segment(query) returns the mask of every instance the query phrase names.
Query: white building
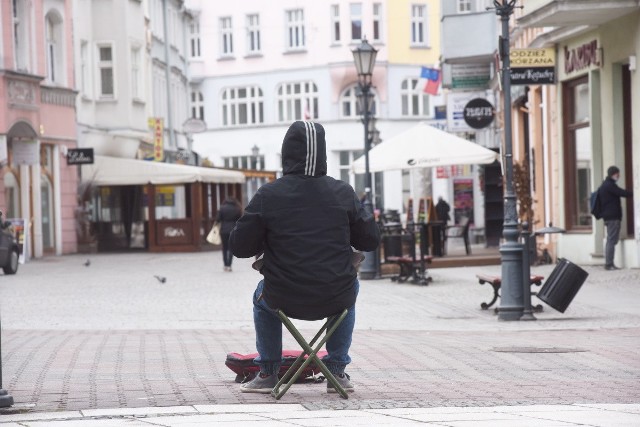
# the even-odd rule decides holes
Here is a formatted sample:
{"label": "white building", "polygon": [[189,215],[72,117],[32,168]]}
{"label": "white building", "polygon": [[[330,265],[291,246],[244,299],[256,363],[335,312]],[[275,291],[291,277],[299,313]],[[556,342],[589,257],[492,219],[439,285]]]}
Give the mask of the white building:
{"label": "white building", "polygon": [[[351,2],[342,0],[327,2],[292,0],[269,2],[254,0],[232,3],[191,0],[186,3],[195,16],[190,37],[190,68],[192,77],[191,114],[206,121],[207,131],[194,135],[194,150],[217,166],[246,167],[257,161],[268,170],[281,170],[280,152],[282,140],[289,125],[296,120],[310,119],[322,123],[326,130],[329,175],[350,182],[359,194],[364,190],[364,176],[352,174],[350,163],[362,154],[364,147],[364,132],[356,104],[357,77],[351,51],[366,37],[379,51],[373,78],[377,124],[381,139],[390,138],[420,121],[434,119],[434,107],[442,103],[440,98],[423,94],[424,81],[420,81],[420,65],[435,66],[439,50],[439,30],[433,23],[439,19],[438,1],[424,1],[412,9],[408,2],[374,1]],[[412,190],[418,198],[422,194],[409,181],[407,172],[395,171],[375,175],[374,190],[377,208],[403,209]],[[395,44],[403,44],[402,53],[393,58]],[[256,146],[260,156],[253,157]],[[420,27],[420,41],[415,37]]]}

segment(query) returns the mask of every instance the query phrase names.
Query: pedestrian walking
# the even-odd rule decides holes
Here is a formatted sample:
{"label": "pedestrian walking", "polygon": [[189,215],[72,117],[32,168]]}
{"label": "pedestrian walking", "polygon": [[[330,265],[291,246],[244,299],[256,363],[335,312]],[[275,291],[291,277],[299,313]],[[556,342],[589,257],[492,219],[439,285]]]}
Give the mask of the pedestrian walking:
{"label": "pedestrian walking", "polygon": [[229,244],[229,239],[231,232],[235,226],[236,222],[242,215],[242,211],[240,203],[234,198],[227,198],[221,206],[217,214],[216,220],[220,225],[220,233],[222,244],[222,251],[224,267],[224,271],[228,272],[232,271],[233,254]]}
{"label": "pedestrian walking", "polygon": [[[355,304],[359,288],[356,267],[352,261],[352,246],[361,251],[372,251],[377,248],[380,238],[379,231],[372,215],[364,209],[357,195],[349,184],[327,176],[325,130],[319,123],[296,121],[288,129],[281,147],[283,177],[260,188],[247,206],[244,214],[232,232],[230,242],[234,255],[246,259],[264,251],[263,263],[259,270],[265,278],[259,282],[253,297],[253,310],[258,356],[254,361],[260,368],[260,374],[240,388],[242,392],[270,393],[276,384],[282,360],[282,324],[275,310],[281,309],[290,317],[306,320],[319,320],[348,309],[348,314],[326,343],[327,355],[323,360],[345,391],[354,391],[349,377],[344,371],[350,361],[349,352],[355,320]],[[326,391],[335,392],[335,388],[329,383]]]}
{"label": "pedestrian walking", "polygon": [[619,168],[615,166],[608,167],[607,177],[598,191],[601,205],[601,215],[604,221],[607,232],[607,236],[605,250],[605,270],[615,270],[619,269],[614,263],[615,246],[618,242],[619,238],[622,216],[621,197],[633,197],[633,192],[620,188],[617,184],[620,174]]}

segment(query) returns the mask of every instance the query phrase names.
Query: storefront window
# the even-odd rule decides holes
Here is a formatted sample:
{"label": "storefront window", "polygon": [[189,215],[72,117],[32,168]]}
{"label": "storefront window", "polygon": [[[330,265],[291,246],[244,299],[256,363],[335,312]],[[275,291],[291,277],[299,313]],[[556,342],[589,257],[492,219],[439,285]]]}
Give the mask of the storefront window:
{"label": "storefront window", "polygon": [[20,218],[20,186],[15,174],[12,172],[7,172],[4,176],[4,186],[6,209],[4,213],[4,218]]}
{"label": "storefront window", "polygon": [[187,199],[185,186],[182,185],[178,186],[156,186],[156,220],[171,219],[183,219],[188,218],[187,211],[188,200]]}
{"label": "storefront window", "polygon": [[589,197],[592,190],[591,184],[592,166],[592,145],[590,123],[590,97],[588,76],[563,83],[564,113],[565,188],[566,222],[567,229],[582,229],[587,230],[591,228],[592,222],[589,206]]}
{"label": "storefront window", "polygon": [[41,176],[40,182],[41,190],[41,222],[43,239],[42,244],[45,249],[54,249],[54,203],[53,180],[53,147],[48,144],[42,144],[40,148]]}

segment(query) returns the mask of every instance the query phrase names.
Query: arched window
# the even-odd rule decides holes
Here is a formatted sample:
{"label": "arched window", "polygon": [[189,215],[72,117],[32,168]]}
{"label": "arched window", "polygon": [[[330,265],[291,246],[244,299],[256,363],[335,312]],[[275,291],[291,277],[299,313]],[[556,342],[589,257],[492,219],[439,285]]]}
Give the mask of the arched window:
{"label": "arched window", "polygon": [[409,78],[402,81],[401,86],[401,94],[402,116],[421,116],[423,117],[430,116],[429,105],[429,95],[425,94],[423,91],[418,78]]}
{"label": "arched window", "polygon": [[64,80],[63,73],[63,30],[62,19],[60,15],[57,11],[53,10],[46,14],[45,23],[46,51],[47,78],[50,82],[62,84]]}
{"label": "arched window", "polygon": [[30,37],[31,31],[31,24],[29,3],[25,0],[12,0],[13,35],[15,66],[17,70],[24,71],[30,71],[31,67],[30,61],[31,41]]}
{"label": "arched window", "polygon": [[[362,115],[362,111],[358,97],[360,94],[360,89],[357,84],[347,88],[342,94],[340,98],[340,118],[357,118]],[[373,104],[371,108],[371,114],[375,116],[377,111],[377,98],[375,93],[371,93]]]}
{"label": "arched window", "polygon": [[228,126],[247,125],[264,123],[264,117],[263,94],[262,90],[256,86],[250,86],[248,87],[239,87],[227,88],[223,90],[221,103],[222,107],[222,122],[223,126]]}
{"label": "arched window", "polygon": [[277,90],[278,118],[278,122],[289,122],[297,120],[305,120],[318,119],[318,89],[316,84],[307,80],[306,82],[300,82],[284,83],[279,86]]}

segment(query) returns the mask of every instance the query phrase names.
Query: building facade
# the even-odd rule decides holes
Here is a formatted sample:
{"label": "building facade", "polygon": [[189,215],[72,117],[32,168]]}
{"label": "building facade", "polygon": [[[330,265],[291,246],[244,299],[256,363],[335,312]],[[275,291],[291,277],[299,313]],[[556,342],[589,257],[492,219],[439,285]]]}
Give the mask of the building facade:
{"label": "building facade", "polygon": [[[191,116],[206,121],[206,131],[194,135],[194,150],[217,166],[242,167],[251,162],[254,147],[260,151],[259,164],[266,170],[281,170],[280,148],[286,129],[295,120],[313,120],[324,124],[327,134],[328,174],[347,181],[359,192],[364,191],[364,176],[352,174],[350,164],[364,152],[364,133],[357,103],[357,77],[351,51],[365,38],[379,51],[373,77],[376,125],[382,139],[392,137],[420,121],[434,119],[434,107],[441,104],[440,97],[424,94],[421,66],[437,66],[439,54],[439,1],[403,1],[320,2],[285,0],[275,4],[254,0],[245,1],[240,4],[227,4],[194,0],[186,2],[195,17],[189,42],[190,68],[192,77]],[[417,191],[401,171],[376,174],[374,190],[377,208],[403,209],[411,191]]]}
{"label": "building facade", "polygon": [[[557,255],[578,263],[603,264],[603,242],[605,235],[602,221],[597,221],[590,215],[589,196],[601,183],[609,166],[616,165],[621,169],[620,186],[638,193],[640,189],[640,125],[631,118],[640,108],[639,78],[636,70],[640,47],[640,5],[636,2],[621,1],[597,2],[547,1],[528,1],[525,13],[518,18],[517,25],[531,35],[521,39],[523,47],[554,48],[556,59],[556,87],[529,86],[526,92],[527,114],[519,119],[530,124],[527,134],[531,142],[530,155],[537,165],[532,172],[536,186],[536,211],[540,221],[547,225],[550,221],[568,231],[555,238]],[[637,197],[624,200],[621,242],[617,247],[616,263],[624,267],[640,267],[640,201]]]}
{"label": "building facade", "polygon": [[68,150],[76,147],[74,58],[72,26],[73,16],[71,0],[16,0],[0,2],[0,31],[2,35],[0,47],[0,161],[2,166],[0,184],[0,206],[5,218],[24,219],[23,251],[27,258],[75,252],[77,247],[76,230],[76,199],[78,176],[77,166],[68,166],[64,158]]}

